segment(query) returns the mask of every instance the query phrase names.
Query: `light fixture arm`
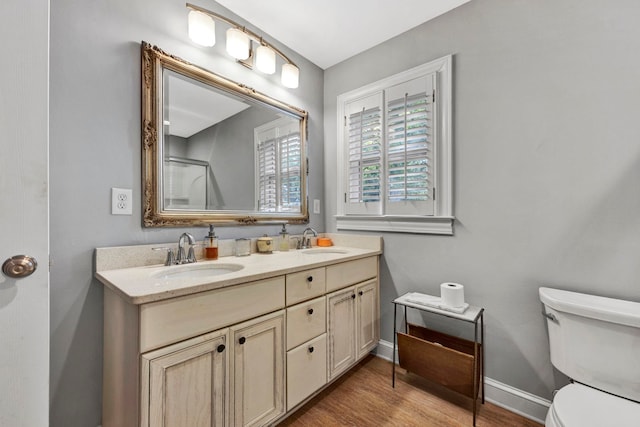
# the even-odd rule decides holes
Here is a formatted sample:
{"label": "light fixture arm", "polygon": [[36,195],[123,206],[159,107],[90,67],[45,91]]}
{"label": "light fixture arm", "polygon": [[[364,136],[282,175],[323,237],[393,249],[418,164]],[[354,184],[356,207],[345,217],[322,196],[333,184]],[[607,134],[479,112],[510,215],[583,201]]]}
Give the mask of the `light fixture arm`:
{"label": "light fixture arm", "polygon": [[266,46],[270,48],[286,62],[296,67],[298,66],[292,61],[281,51],[277,48],[266,41],[260,36],[245,27],[234,21],[216,13],[190,3],[186,3],[187,8],[203,13],[213,18],[223,22],[245,33],[250,39],[263,46]]}

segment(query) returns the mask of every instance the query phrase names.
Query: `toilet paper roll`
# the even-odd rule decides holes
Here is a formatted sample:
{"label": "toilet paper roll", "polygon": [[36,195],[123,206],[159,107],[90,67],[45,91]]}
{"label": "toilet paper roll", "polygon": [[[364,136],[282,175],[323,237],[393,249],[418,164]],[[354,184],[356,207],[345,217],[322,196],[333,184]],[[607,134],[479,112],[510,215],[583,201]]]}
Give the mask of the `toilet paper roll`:
{"label": "toilet paper roll", "polygon": [[464,297],[464,286],[460,284],[456,283],[443,283],[440,285],[441,291],[441,299],[443,304],[452,307],[460,307],[464,306],[465,302]]}

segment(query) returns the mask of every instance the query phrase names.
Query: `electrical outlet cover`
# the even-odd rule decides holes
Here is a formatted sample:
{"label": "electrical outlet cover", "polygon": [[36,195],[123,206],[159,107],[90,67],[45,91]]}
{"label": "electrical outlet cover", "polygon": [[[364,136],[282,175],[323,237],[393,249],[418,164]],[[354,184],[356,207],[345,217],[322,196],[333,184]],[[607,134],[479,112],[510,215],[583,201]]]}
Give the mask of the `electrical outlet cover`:
{"label": "electrical outlet cover", "polygon": [[132,189],[112,188],[111,200],[112,202],[112,215],[132,215]]}

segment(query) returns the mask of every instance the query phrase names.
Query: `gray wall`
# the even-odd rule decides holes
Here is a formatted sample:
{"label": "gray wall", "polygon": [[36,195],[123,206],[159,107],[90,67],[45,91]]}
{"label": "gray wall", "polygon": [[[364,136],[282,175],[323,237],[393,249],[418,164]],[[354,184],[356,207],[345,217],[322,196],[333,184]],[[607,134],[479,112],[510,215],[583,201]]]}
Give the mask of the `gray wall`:
{"label": "gray wall", "polygon": [[[550,399],[555,377],[548,356],[547,335],[536,290],[543,285],[640,301],[640,190],[640,128],[637,123],[640,110],[640,26],[640,3],[632,0],[605,2],[597,0],[475,0],[325,71],[325,157],[329,164],[336,155],[336,99],[337,95],[447,54],[454,54],[454,196],[456,221],[454,237],[384,233],[385,249],[381,290],[382,339],[392,341],[392,298],[411,289],[439,295],[439,283],[452,280],[464,284],[467,302],[486,307],[486,368],[488,377]],[[336,192],[335,174],[326,173],[327,230],[335,231]]]}
{"label": "gray wall", "polygon": [[[50,146],[51,297],[50,306],[51,328],[51,426],[93,427],[101,423],[102,349],[102,287],[94,278],[93,252],[96,247],[155,243],[176,241],[181,232],[190,231],[200,239],[206,234],[206,227],[186,229],[145,229],[141,227],[140,41],[145,40],[167,51],[276,98],[309,111],[309,136],[312,165],[309,181],[311,199],[323,199],[323,147],[322,70],[283,46],[277,45],[301,67],[300,88],[292,90],[281,87],[278,74],[270,76],[248,70],[230,59],[224,52],[224,44],[220,43],[211,49],[196,47],[187,38],[187,11],[182,0],[113,0],[98,2],[75,0],[58,0],[51,3]],[[133,188],[134,199],[133,216],[111,216],[110,211],[110,187]],[[277,226],[261,227],[219,227],[216,232],[221,238],[254,237],[264,233],[275,234],[280,230]],[[198,4],[238,21],[244,22],[211,0],[201,0]],[[311,225],[320,230],[324,223],[324,216],[311,214]],[[301,233],[304,226],[291,226],[291,233]],[[219,25],[218,40],[223,40],[223,26]]]}
{"label": "gray wall", "polygon": [[255,193],[255,157],[254,128],[279,118],[274,112],[260,106],[253,106],[189,137],[189,157],[210,162],[212,172],[208,183],[210,191],[208,205],[212,209],[237,210],[244,210],[255,211],[257,197]]}

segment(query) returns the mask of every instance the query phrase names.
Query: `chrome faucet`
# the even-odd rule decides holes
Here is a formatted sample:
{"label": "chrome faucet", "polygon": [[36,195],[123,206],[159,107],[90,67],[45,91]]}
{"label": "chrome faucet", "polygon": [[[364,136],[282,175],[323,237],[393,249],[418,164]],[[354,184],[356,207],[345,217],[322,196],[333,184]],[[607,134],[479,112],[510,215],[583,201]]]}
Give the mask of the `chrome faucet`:
{"label": "chrome faucet", "polygon": [[[194,251],[195,240],[192,234],[184,232],[180,237],[178,243],[178,251],[176,259],[176,264],[195,263],[196,259]],[[185,256],[185,248],[184,250],[185,239],[187,239],[189,246],[188,254],[189,255]]]}
{"label": "chrome faucet", "polygon": [[300,249],[304,249],[311,248],[311,245],[310,238],[307,237],[307,232],[311,232],[315,238],[319,234],[312,228],[311,227],[307,227],[303,232]]}

